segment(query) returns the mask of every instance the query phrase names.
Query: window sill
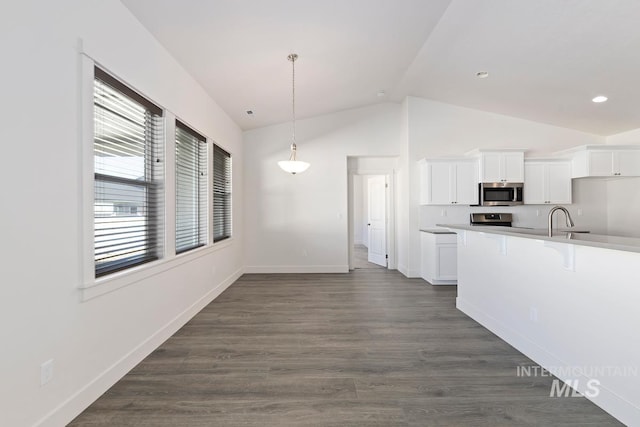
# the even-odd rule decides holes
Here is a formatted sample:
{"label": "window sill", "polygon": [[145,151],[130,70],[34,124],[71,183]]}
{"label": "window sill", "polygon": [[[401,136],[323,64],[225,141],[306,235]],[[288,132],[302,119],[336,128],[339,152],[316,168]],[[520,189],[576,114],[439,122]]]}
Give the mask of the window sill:
{"label": "window sill", "polygon": [[233,237],[202,247],[197,248],[174,256],[170,258],[165,258],[135,267],[106,276],[97,279],[91,283],[87,283],[80,288],[82,301],[87,301],[92,299],[146,279],[153,276],[157,275],[181,265],[195,260],[231,246],[233,243]]}

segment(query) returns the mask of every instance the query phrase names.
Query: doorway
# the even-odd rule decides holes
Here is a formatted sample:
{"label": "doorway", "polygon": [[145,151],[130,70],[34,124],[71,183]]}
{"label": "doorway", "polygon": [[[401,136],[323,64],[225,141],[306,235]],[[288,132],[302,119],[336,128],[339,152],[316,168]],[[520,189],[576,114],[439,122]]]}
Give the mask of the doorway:
{"label": "doorway", "polygon": [[396,157],[375,158],[367,157],[348,157],[349,173],[348,177],[349,233],[349,269],[396,269],[395,260],[395,231],[394,186]]}
{"label": "doorway", "polygon": [[386,222],[386,175],[354,175],[353,182],[353,269],[372,268],[386,268],[388,261],[386,239],[387,241]]}

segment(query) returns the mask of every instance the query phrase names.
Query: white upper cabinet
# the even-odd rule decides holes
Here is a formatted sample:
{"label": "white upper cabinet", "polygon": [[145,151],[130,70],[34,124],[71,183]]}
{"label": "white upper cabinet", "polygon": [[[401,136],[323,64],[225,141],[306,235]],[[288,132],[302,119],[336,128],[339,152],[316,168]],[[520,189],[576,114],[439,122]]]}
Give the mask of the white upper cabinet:
{"label": "white upper cabinet", "polygon": [[547,161],[537,160],[533,160],[524,162],[524,204],[569,204],[572,202],[571,181],[571,163],[568,161],[561,161],[551,160]]}
{"label": "white upper cabinet", "polygon": [[443,205],[460,204],[469,205],[478,203],[478,167],[476,159],[462,160],[441,160],[424,160],[420,162],[420,204]]}
{"label": "white upper cabinet", "polygon": [[478,173],[478,165],[476,161],[469,161],[465,162],[456,162],[455,167],[455,199],[457,204],[465,204],[467,205],[478,204],[479,200]]}
{"label": "white upper cabinet", "polygon": [[478,150],[480,162],[480,182],[524,182],[524,150],[505,151],[489,150]]}
{"label": "white upper cabinet", "polygon": [[640,176],[640,146],[631,145],[627,146],[585,146],[563,152],[562,154],[571,158],[572,162],[572,177],[576,178],[585,177],[604,177],[627,176]]}

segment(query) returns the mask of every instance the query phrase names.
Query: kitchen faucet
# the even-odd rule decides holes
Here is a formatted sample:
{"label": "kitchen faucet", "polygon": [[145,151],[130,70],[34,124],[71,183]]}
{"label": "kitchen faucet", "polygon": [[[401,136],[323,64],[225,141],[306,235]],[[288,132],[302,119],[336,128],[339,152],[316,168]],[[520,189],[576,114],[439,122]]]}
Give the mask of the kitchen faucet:
{"label": "kitchen faucet", "polygon": [[554,206],[550,211],[548,215],[548,236],[552,238],[553,219],[553,215],[555,211],[560,210],[564,212],[565,213],[566,223],[567,227],[573,227],[574,223],[572,219],[571,218],[569,211],[565,208],[561,206]]}

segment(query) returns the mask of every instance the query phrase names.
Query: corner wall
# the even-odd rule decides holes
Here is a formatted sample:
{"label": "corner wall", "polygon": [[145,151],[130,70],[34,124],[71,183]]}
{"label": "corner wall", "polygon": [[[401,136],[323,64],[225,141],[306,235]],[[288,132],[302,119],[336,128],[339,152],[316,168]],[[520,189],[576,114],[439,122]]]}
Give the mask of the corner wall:
{"label": "corner wall", "polygon": [[[0,295],[0,337],[3,349],[0,355],[0,426],[65,425],[242,273],[242,137],[240,130],[118,0],[63,0],[51,2],[26,1],[13,3],[2,16],[1,49],[3,53],[0,106],[4,124],[0,176],[3,183],[2,236],[0,248],[2,259]],[[187,256],[155,275],[83,302],[81,290],[82,245],[81,226],[83,215],[81,201],[82,166],[80,162],[81,108],[81,59],[78,48],[80,39],[105,67],[139,91],[233,153],[234,200],[233,205],[234,239],[216,250],[201,251],[201,256]],[[40,364],[53,358],[53,380],[40,387]]]}
{"label": "corner wall", "polygon": [[245,154],[245,226],[246,272],[348,272],[348,156],[398,156],[400,105],[385,103],[297,121],[296,126],[298,158],[311,163],[310,168],[302,174],[290,175],[279,169],[277,162],[288,158],[292,123],[284,123],[244,132]]}

